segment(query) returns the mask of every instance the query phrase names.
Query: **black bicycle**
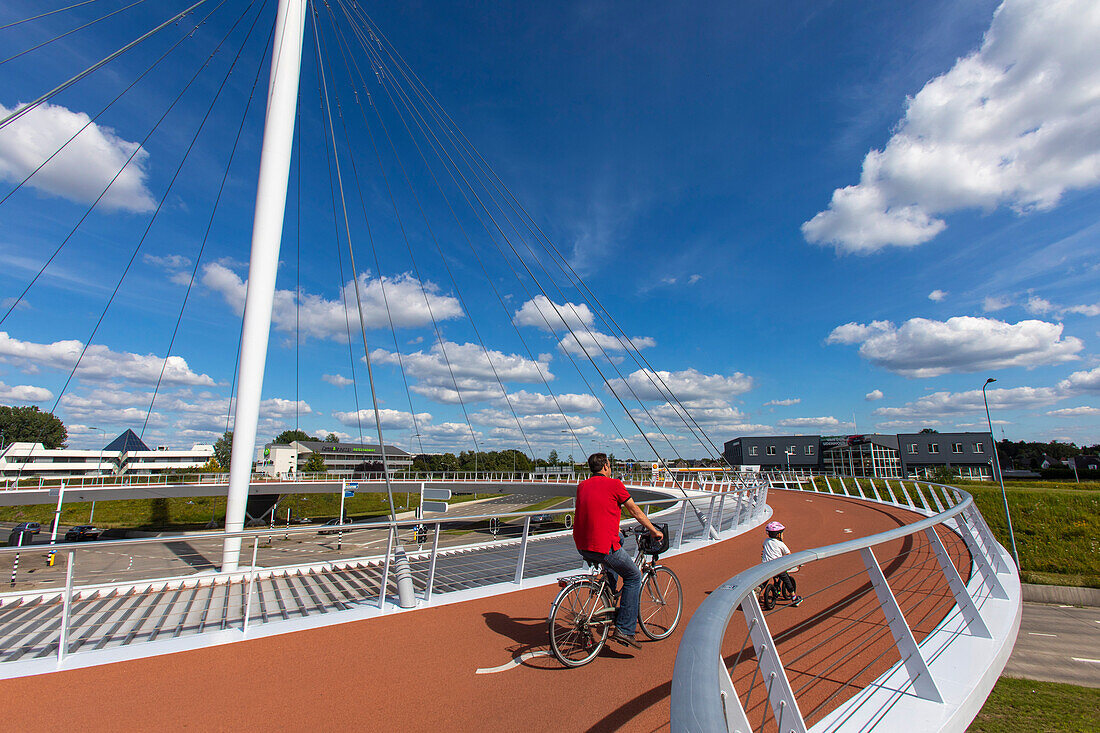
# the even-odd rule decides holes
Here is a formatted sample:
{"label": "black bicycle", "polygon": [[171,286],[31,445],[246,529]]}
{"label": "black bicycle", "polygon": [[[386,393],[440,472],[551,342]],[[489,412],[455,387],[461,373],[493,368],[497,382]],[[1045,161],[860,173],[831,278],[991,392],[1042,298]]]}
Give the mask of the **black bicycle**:
{"label": "black bicycle", "polygon": [[[592,568],[589,573],[558,578],[561,589],[551,606],[548,623],[551,652],[566,667],[579,667],[592,661],[604,647],[614,622],[619,594],[612,592],[606,576],[599,563],[588,563]],[[666,539],[660,547],[644,528],[636,526],[633,530],[638,544],[635,560],[642,574],[639,625],[646,637],[653,640],[665,639],[674,631],[682,615],[682,588],[679,579],[670,568],[657,564],[659,553],[667,549],[667,527],[662,528]]]}
{"label": "black bicycle", "polygon": [[760,587],[760,604],[763,610],[768,611],[772,610],[775,606],[778,600],[792,601],[797,598],[796,591],[796,579],[789,574],[791,585],[789,593],[785,587],[782,580],[779,576],[775,576]]}

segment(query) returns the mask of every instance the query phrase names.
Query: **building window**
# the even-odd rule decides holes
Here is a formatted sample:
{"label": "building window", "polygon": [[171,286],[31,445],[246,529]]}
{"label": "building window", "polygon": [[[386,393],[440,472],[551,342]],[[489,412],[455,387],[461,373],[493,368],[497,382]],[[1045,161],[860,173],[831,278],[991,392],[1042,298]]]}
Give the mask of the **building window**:
{"label": "building window", "polygon": [[776,454],[776,447],[774,446],[767,446],[766,454],[769,456],[775,456]]}
{"label": "building window", "polygon": [[807,445],[805,448],[805,455],[808,456],[813,456],[814,454],[814,447],[811,445]]}
{"label": "building window", "polygon": [[974,444],[974,452],[977,453],[982,453],[984,452],[983,443],[979,442],[975,443]]}
{"label": "building window", "polygon": [[931,454],[938,454],[939,450],[939,447],[937,443],[928,443],[928,452]]}
{"label": "building window", "polygon": [[909,448],[908,450],[909,454],[917,454],[918,450],[918,445],[916,444],[909,444]]}
{"label": "building window", "polygon": [[757,456],[758,454],[758,446],[751,446],[750,449],[749,454],[752,456]]}
{"label": "building window", "polygon": [[963,451],[963,447],[962,443],[952,443],[952,452],[956,454],[961,454]]}
{"label": "building window", "polygon": [[786,452],[787,455],[794,455],[796,452],[796,446],[791,445],[793,446],[788,446],[788,448]]}

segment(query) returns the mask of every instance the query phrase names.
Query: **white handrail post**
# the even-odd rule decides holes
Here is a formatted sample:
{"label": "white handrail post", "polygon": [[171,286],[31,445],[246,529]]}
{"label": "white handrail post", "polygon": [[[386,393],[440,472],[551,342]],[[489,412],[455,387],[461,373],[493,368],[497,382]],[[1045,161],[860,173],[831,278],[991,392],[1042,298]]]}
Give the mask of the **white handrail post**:
{"label": "white handrail post", "polygon": [[749,628],[749,632],[756,653],[762,679],[765,683],[770,704],[780,730],[784,733],[806,733],[806,726],[776,648],[774,640],[767,625],[755,593],[749,593],[740,604]]}
{"label": "white handrail post", "polygon": [[998,544],[991,530],[981,514],[973,504],[969,509],[969,515],[975,526],[982,538],[983,542],[988,548],[988,556],[998,572],[1008,571],[1008,567],[996,549]]}
{"label": "white handrail post", "polygon": [[252,559],[247,585],[247,593],[243,613],[242,634],[246,634],[249,620],[253,591],[254,579],[255,579],[258,547],[258,537],[254,537]]}
{"label": "white handrail post", "polygon": [[721,533],[724,517],[724,506],[728,493],[727,491],[723,491],[720,498],[718,512],[717,530]]}
{"label": "white handrail post", "polygon": [[874,482],[873,479],[869,479],[869,484],[876,501],[882,503],[882,499]]}
{"label": "white handrail post", "polygon": [[926,487],[929,494],[932,498],[937,509],[937,513],[943,513],[945,509],[939,498],[935,489],[934,485],[930,483],[926,483]]}
{"label": "white handrail post", "polygon": [[850,495],[846,486],[843,476],[839,477],[840,486],[841,490],[846,497]]}
{"label": "white handrail post", "polygon": [[960,576],[937,533],[934,527],[928,527],[924,531],[937,558],[938,562],[970,631],[973,635],[985,638],[993,638],[973,600],[962,581]]}
{"label": "white handrail post", "polygon": [[905,487],[904,481],[898,479],[898,483],[900,491],[905,498],[906,499],[906,503],[909,508],[915,509],[917,508]]}
{"label": "white handrail post", "polygon": [[681,501],[681,514],[679,531],[677,539],[676,548],[678,549],[682,546],[684,533],[686,525],[687,511],[687,500],[685,499]]}
{"label": "white handrail post", "polygon": [[396,525],[390,525],[387,540],[387,548],[380,585],[379,594],[379,608],[384,610],[385,597],[388,581],[392,551],[393,553],[394,537],[397,530]]}
{"label": "white handrail post", "polygon": [[523,574],[529,537],[531,517],[529,514],[525,519],[517,562],[517,567],[514,582],[517,584],[522,584]]}
{"label": "white handrail post", "polygon": [[428,575],[425,590],[424,600],[427,604],[431,598],[438,555],[438,551],[441,529],[441,523],[436,521],[431,551]]}
{"label": "white handrail post", "polygon": [[742,508],[747,490],[742,488],[738,491],[736,512],[735,527],[740,527],[742,523]]}
{"label": "white handrail post", "polygon": [[892,503],[898,506],[901,506],[900,502],[898,501],[888,480],[883,479],[884,487],[887,493],[890,497]]}
{"label": "white handrail post", "polygon": [[713,523],[712,518],[714,515],[714,506],[717,499],[717,495],[712,495],[704,521],[703,532],[703,540],[710,538],[713,530]]}
{"label": "white handrail post", "polygon": [[1001,584],[993,567],[985,552],[980,545],[976,536],[977,530],[972,529],[964,514],[961,513],[955,517],[956,523],[971,555],[972,559],[977,566],[985,584],[990,590],[991,595],[1000,599],[1007,599],[1008,595]]}
{"label": "white handrail post", "polygon": [[[242,531],[248,495],[271,320],[295,127],[301,58],[307,0],[279,0],[275,26],[264,133],[253,222],[252,246],[244,312],[239,365],[225,530],[232,532]],[[236,571],[239,561],[241,537],[225,538],[221,568],[223,572]]]}
{"label": "white handrail post", "polygon": [[721,670],[719,674],[720,694],[723,704],[728,731],[740,733],[752,731],[752,727],[748,720],[747,716],[732,682],[729,671],[726,667],[725,662],[719,653],[717,661]]}
{"label": "white handrail post", "polygon": [[68,629],[72,595],[73,577],[75,562],[75,552],[70,551],[67,558],[67,562],[65,592],[63,599],[58,648],[58,664],[60,665],[64,658],[68,642]]}
{"label": "white handrail post", "polygon": [[934,702],[942,703],[943,699],[914,638],[911,630],[871,548],[867,547],[860,551],[873,587],[878,598],[903,663],[908,672],[915,691],[919,696]]}

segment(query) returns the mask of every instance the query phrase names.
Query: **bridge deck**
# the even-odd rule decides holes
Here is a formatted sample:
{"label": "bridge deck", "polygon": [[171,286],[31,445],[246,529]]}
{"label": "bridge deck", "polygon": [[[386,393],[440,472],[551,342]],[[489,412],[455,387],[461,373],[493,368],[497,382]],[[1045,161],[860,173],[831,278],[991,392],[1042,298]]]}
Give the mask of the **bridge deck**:
{"label": "bridge deck", "polygon": [[[0,682],[0,696],[28,703],[9,707],[9,722],[58,727],[76,721],[92,731],[136,727],[305,729],[324,723],[419,730],[511,730],[610,729],[659,730],[668,727],[670,679],[680,633],[628,653],[609,645],[600,658],[585,668],[564,671],[550,656],[534,656],[513,667],[486,674],[476,673],[547,649],[546,616],[555,588],[542,587],[466,602],[186,652]],[[831,697],[831,708],[898,661],[881,616],[860,617],[875,603],[866,595],[859,556],[843,556],[815,564],[815,574],[799,577],[800,591],[808,600],[797,610],[780,605],[767,618],[787,661],[812,648],[803,660],[788,663],[790,669],[822,669],[835,662],[833,671],[809,685],[800,700],[806,712]],[[768,500],[788,529],[787,541],[795,548],[828,544],[897,527],[907,511],[823,495],[773,491]],[[668,560],[684,582],[685,621],[714,586],[759,560],[760,532],[755,532]],[[918,640],[940,620],[951,605],[944,586],[922,579],[929,558],[920,549],[907,553],[901,542],[883,554],[883,565],[905,610],[917,617]],[[730,663],[741,648],[743,622],[735,617],[723,654]],[[959,540],[949,533],[944,538],[965,577],[969,562]],[[750,720],[758,721],[763,711],[749,702]],[[879,657],[850,684],[852,673]],[[796,688],[806,682],[794,671],[791,682]],[[825,645],[816,645],[834,633],[839,634]],[[825,710],[808,717],[811,725]],[[748,682],[734,678],[739,689]]]}

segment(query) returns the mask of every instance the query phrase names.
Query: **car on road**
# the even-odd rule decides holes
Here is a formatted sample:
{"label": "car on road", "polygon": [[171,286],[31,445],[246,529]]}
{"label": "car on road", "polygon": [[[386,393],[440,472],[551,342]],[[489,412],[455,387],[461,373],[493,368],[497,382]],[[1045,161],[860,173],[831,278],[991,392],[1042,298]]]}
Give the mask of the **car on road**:
{"label": "car on road", "polygon": [[40,532],[42,526],[37,522],[21,522],[13,527],[12,532],[28,532],[32,534],[36,534]]}
{"label": "car on road", "polygon": [[80,525],[71,528],[65,533],[65,542],[93,541],[99,538],[101,531],[93,525]]}
{"label": "car on road", "polygon": [[[325,522],[322,526],[327,528],[331,527],[335,527],[342,524],[341,519],[335,518]],[[343,530],[337,529],[322,529],[318,531],[318,535],[328,535],[337,534]],[[347,519],[343,523],[348,524]]]}

